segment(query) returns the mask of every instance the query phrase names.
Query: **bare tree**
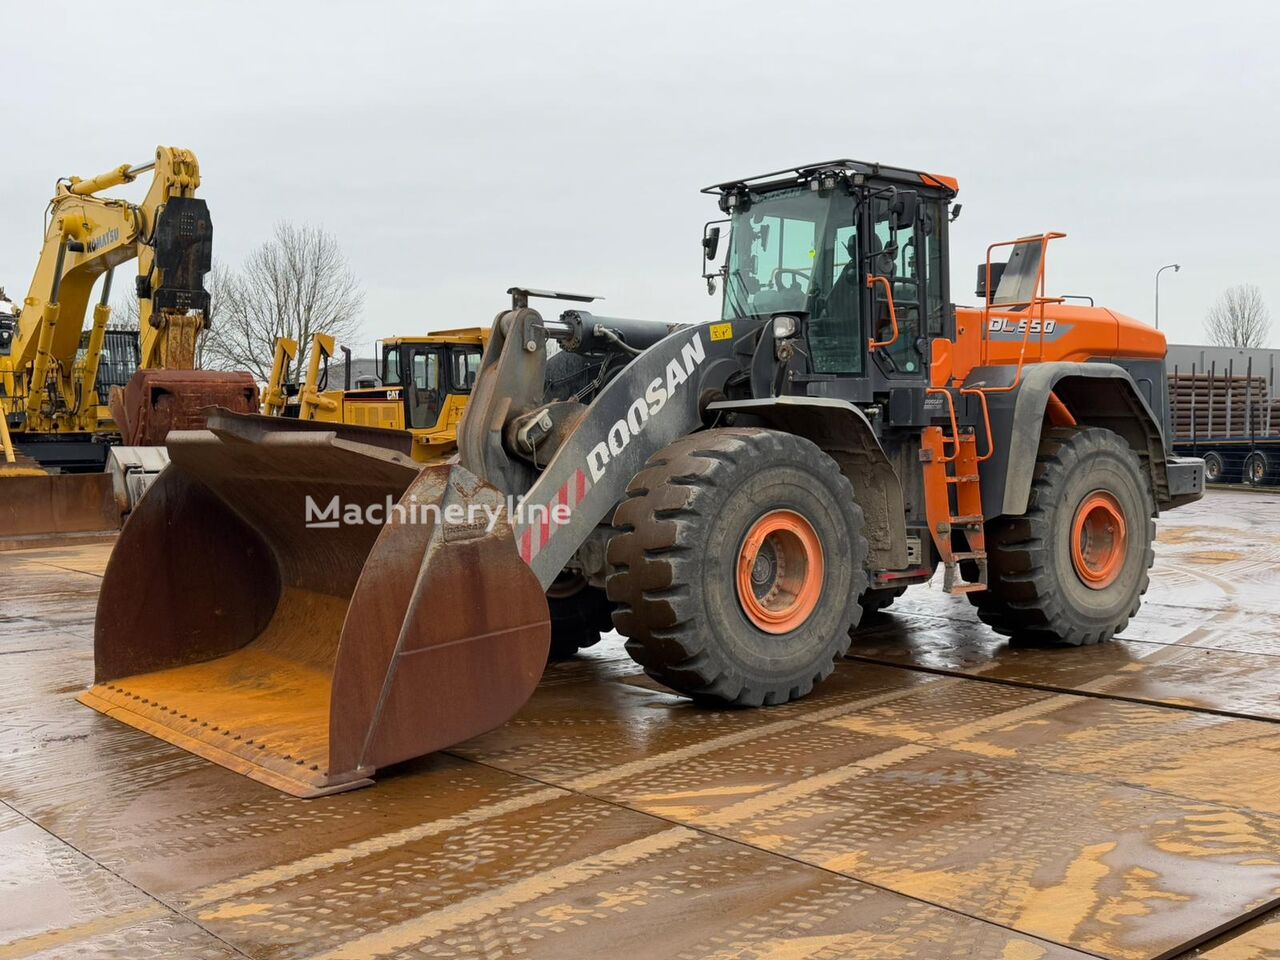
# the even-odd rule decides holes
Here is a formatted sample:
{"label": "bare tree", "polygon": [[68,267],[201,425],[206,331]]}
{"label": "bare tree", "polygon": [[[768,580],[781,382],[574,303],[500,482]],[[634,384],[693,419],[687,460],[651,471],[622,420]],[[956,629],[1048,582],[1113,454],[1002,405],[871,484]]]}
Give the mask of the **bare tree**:
{"label": "bare tree", "polygon": [[297,379],[297,371],[305,369],[312,336],[319,332],[331,334],[339,341],[352,339],[359,332],[363,294],[335,238],[320,228],[282,222],[276,226],[273,237],[251,253],[239,271],[223,271],[208,284],[214,302],[211,311],[211,326],[202,343],[201,364],[207,368],[247,370],[264,383],[269,377],[276,339],[283,336],[299,342],[299,356],[285,378]]}
{"label": "bare tree", "polygon": [[1253,348],[1263,346],[1269,341],[1271,322],[1269,312],[1258,286],[1251,284],[1239,284],[1224,291],[1210,308],[1205,321],[1205,329],[1210,342],[1222,346],[1242,348]]}
{"label": "bare tree", "polygon": [[210,303],[205,326],[197,338],[195,362],[197,369],[218,369],[217,365],[212,362],[217,353],[216,349],[210,349],[216,342],[215,326],[221,319],[227,305],[230,291],[236,279],[232,270],[220,261],[214,259],[210,272],[204,277],[204,285],[210,296]]}
{"label": "bare tree", "polygon": [[110,326],[115,327],[135,330],[139,327],[140,309],[136,289],[131,274],[123,292],[116,295],[111,306]]}

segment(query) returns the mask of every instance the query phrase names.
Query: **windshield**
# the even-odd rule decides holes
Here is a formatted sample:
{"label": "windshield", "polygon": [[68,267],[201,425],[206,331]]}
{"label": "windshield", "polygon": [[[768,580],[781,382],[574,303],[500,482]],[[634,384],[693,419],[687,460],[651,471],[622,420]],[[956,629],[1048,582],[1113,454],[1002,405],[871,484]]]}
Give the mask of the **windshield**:
{"label": "windshield", "polygon": [[853,198],[842,189],[820,192],[798,187],[766,194],[752,194],[750,206],[733,216],[724,298],[723,319],[764,316],[779,312],[804,311],[810,315],[809,337],[815,371],[827,373],[861,373],[862,353],[861,293],[857,258],[857,241]]}

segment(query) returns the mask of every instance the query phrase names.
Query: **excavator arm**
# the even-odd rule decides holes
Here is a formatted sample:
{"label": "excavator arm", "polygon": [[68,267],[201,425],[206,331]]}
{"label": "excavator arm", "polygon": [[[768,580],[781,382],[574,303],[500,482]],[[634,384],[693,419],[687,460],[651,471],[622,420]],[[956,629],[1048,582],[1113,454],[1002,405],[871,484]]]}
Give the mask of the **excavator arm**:
{"label": "excavator arm", "polygon": [[[194,365],[196,335],[207,322],[209,298],[202,281],[210,267],[212,227],[206,204],[193,196],[200,183],[199,165],[191,151],[160,146],[153,161],[137,166],[123,165],[88,180],[72,177],[59,182],[50,206],[41,254],[17,322],[9,353],[0,363],[8,414],[21,413],[25,432],[96,430],[98,405],[106,400],[93,392],[110,310],[111,277],[115,268],[135,258],[138,262],[141,368],[191,369]],[[152,185],[141,204],[98,195],[101,191],[132,182],[147,172],[153,173]],[[105,274],[101,295],[94,308],[87,348],[79,365],[77,356],[94,285]]]}

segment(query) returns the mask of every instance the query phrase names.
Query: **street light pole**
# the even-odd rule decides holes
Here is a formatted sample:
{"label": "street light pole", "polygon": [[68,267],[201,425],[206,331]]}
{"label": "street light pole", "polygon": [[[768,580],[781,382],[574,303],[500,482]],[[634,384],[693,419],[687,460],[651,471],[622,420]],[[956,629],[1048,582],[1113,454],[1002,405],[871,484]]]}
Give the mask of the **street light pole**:
{"label": "street light pole", "polygon": [[1155,277],[1155,327],[1159,330],[1159,285],[1160,275],[1166,270],[1172,268],[1176,274],[1180,269],[1180,265],[1175,263],[1163,266],[1157,270]]}

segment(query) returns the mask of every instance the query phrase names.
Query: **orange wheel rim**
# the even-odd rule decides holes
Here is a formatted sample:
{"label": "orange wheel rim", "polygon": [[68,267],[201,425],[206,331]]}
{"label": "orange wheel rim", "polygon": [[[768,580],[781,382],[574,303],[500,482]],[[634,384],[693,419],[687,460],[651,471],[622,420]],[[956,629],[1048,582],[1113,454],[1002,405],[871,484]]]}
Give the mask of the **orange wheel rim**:
{"label": "orange wheel rim", "polygon": [[1127,530],[1123,512],[1115,497],[1104,491],[1095,491],[1085,498],[1076,512],[1072,532],[1072,559],[1075,570],[1086,586],[1098,590],[1104,589],[1115,581],[1123,567],[1127,535]]}
{"label": "orange wheel rim", "polygon": [[775,510],[759,518],[748,531],[739,550],[736,573],[739,602],[748,619],[759,629],[769,634],[784,634],[796,629],[808,619],[820,599],[824,574],[824,559],[821,544],[811,524],[801,514],[788,510]]}

